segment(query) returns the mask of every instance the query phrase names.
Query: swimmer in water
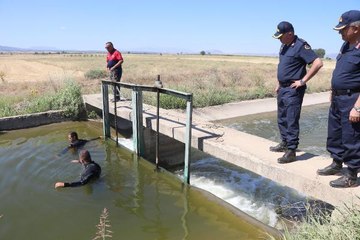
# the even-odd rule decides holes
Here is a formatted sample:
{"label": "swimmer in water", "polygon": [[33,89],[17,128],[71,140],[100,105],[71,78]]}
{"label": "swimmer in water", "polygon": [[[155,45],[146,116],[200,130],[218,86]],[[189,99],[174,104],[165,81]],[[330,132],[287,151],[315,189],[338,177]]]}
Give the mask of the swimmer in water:
{"label": "swimmer in water", "polygon": [[78,136],[77,132],[71,132],[68,134],[68,138],[69,142],[68,148],[78,148],[83,146],[90,140],[80,139],[78,137]]}
{"label": "swimmer in water", "polygon": [[61,152],[63,154],[69,150],[69,149],[73,149],[75,150],[80,148],[84,146],[87,142],[99,139],[101,139],[101,137],[97,137],[89,140],[81,139],[78,138],[78,136],[77,132],[73,131],[68,134],[69,145]]}
{"label": "swimmer in water", "polygon": [[75,182],[69,182],[71,183],[65,182],[58,182],[55,184],[55,188],[72,187],[82,186],[88,183],[90,182],[88,181],[94,180],[100,177],[101,172],[101,168],[96,162],[92,161],[90,153],[86,150],[82,150],[79,155],[79,160],[74,160],[71,162],[83,164],[84,168],[80,176],[80,180]]}

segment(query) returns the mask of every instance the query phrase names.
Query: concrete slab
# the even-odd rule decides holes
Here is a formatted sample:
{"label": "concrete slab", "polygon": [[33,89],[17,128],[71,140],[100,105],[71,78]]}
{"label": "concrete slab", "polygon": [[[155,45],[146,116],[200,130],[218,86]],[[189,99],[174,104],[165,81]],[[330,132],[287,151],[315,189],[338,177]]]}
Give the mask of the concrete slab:
{"label": "concrete slab", "polygon": [[[297,152],[299,161],[283,165],[277,163],[277,160],[283,153],[273,153],[268,150],[270,146],[277,144],[272,141],[209,122],[209,120],[217,120],[249,114],[259,113],[265,110],[272,111],[276,110],[276,106],[275,99],[264,99],[224,105],[202,109],[196,109],[193,116],[192,137],[192,147],[196,148],[214,156],[256,173],[288,187],[292,188],[308,196],[323,200],[336,206],[340,206],[344,203],[360,203],[360,187],[347,189],[335,189],[329,186],[329,181],[337,178],[337,176],[319,177],[316,173],[316,169],[324,167],[331,163],[332,159],[321,156],[317,156],[304,152]],[[186,117],[185,113],[181,111],[160,109],[160,132],[179,141],[184,142]],[[144,105],[144,126],[149,128],[155,130],[156,126],[156,110],[154,106]],[[131,121],[131,101],[122,101],[117,103],[117,109],[118,115]],[[329,93],[322,93],[313,95],[307,94],[305,98],[304,105],[327,102]],[[101,108],[102,106],[100,94],[84,96],[84,101],[88,104]],[[114,106],[110,104],[110,112],[112,115]]]}
{"label": "concrete slab", "polygon": [[[234,118],[247,115],[268,112],[277,111],[277,102],[276,98],[267,98],[263,99],[250,100],[220,105],[194,109],[194,114],[208,121],[217,121]],[[318,104],[329,102],[330,92],[321,92],[323,93],[305,94],[303,106]]]}

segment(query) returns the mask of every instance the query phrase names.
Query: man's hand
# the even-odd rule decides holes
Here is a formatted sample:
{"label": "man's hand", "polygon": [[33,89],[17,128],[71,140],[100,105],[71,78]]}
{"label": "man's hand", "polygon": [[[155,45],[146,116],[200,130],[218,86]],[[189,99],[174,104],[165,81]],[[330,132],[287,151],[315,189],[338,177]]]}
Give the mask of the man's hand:
{"label": "man's hand", "polygon": [[295,81],[289,86],[292,88],[298,88],[303,86],[304,84],[302,80],[297,80],[299,81]]}
{"label": "man's hand", "polygon": [[78,160],[73,160],[70,162],[75,163],[80,163],[80,161]]}
{"label": "man's hand", "polygon": [[55,188],[61,188],[65,186],[65,183],[63,182],[58,182],[55,184]]}
{"label": "man's hand", "polygon": [[352,108],[349,115],[349,121],[353,123],[355,123],[360,122],[360,113],[358,112],[353,108]]}

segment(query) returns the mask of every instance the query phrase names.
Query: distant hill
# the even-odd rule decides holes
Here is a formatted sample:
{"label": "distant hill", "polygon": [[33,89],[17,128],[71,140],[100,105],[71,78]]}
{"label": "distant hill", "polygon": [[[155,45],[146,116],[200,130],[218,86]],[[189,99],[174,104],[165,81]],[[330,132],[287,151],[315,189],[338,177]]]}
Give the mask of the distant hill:
{"label": "distant hill", "polygon": [[0,52],[34,52],[38,51],[39,52],[54,52],[59,51],[59,50],[53,47],[40,47],[22,48],[6,46],[1,46],[0,44]]}
{"label": "distant hill", "polygon": [[5,46],[1,46],[0,44],[0,52],[27,52],[31,50],[20,48]]}

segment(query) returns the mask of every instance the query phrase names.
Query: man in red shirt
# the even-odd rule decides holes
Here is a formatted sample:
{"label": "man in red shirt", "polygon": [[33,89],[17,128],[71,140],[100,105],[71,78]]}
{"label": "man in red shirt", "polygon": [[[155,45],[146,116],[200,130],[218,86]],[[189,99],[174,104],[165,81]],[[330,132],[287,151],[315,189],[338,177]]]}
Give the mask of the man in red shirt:
{"label": "man in red shirt", "polygon": [[[124,62],[123,58],[121,54],[118,50],[114,48],[112,42],[107,42],[105,46],[108,52],[106,60],[107,62],[107,68],[110,74],[110,80],[113,81],[120,82],[120,81],[122,74],[122,63]],[[120,86],[117,86],[114,90],[114,97],[113,101],[119,101],[120,99]]]}

